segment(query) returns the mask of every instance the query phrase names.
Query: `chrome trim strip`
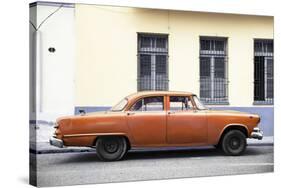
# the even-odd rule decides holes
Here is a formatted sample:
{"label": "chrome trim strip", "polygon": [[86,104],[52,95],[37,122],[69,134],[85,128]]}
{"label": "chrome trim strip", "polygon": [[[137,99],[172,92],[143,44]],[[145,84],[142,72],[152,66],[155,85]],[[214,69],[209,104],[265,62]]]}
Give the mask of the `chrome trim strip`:
{"label": "chrome trim strip", "polygon": [[253,130],[255,132],[260,132],[261,131],[259,127],[254,127]]}
{"label": "chrome trim strip", "polygon": [[125,135],[125,133],[87,133],[85,134],[69,134],[62,136],[65,138],[73,137],[77,137],[92,136],[100,136],[115,135]]}

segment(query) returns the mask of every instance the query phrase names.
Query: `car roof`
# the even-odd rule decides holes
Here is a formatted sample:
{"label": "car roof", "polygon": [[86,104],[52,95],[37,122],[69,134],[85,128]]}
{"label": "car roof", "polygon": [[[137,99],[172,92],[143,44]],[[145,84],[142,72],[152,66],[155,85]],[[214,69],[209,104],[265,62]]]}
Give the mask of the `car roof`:
{"label": "car roof", "polygon": [[194,95],[194,94],[190,92],[178,91],[143,91],[135,93],[134,93],[126,97],[129,99],[137,98],[143,96],[148,96],[163,95],[179,95],[190,96]]}

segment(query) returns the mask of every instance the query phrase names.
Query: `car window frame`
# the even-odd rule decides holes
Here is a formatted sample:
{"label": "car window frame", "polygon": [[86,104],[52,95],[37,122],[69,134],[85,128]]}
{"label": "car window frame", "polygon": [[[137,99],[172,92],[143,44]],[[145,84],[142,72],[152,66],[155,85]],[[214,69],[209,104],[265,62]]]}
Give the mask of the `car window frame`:
{"label": "car window frame", "polygon": [[[166,111],[175,112],[182,112],[193,111],[197,109],[197,108],[193,100],[193,96],[185,95],[171,95],[167,96],[169,100],[168,101],[168,110]],[[192,105],[190,109],[184,110],[171,110],[171,104],[170,97],[184,97],[189,99]]]}
{"label": "car window frame", "polygon": [[[209,108],[204,105],[204,103],[202,103],[203,102],[199,99],[197,95],[192,95],[192,100],[194,104],[194,105],[196,108],[196,110],[203,111],[204,110],[208,110]],[[196,101],[195,103],[194,97],[196,97],[199,101],[199,102],[203,104],[204,108],[205,106],[205,109],[201,109],[198,107]]]}
{"label": "car window frame", "polygon": [[[155,95],[151,96],[142,96],[132,102],[132,104],[128,106],[127,110],[125,111],[131,112],[135,112],[133,113],[139,112],[143,113],[154,112],[165,112],[166,110],[166,95]],[[151,97],[163,97],[163,110],[159,111],[135,111],[131,110],[132,107],[141,100],[145,98],[149,98]]]}
{"label": "car window frame", "polygon": [[[126,97],[121,100],[108,111],[115,112],[120,112],[125,111],[125,110],[129,103],[129,101],[127,97]],[[124,105],[122,109],[118,110],[112,110],[112,108],[119,104],[120,103],[122,103],[120,102],[124,100],[126,100],[126,104]]]}

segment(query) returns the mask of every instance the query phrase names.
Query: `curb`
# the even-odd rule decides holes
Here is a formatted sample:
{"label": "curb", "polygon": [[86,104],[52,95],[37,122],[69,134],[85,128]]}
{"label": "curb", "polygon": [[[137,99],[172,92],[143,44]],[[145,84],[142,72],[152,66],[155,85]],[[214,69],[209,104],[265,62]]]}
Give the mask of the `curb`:
{"label": "curb", "polygon": [[274,143],[249,143],[251,144],[247,144],[247,146],[274,146]]}
{"label": "curb", "polygon": [[92,148],[88,149],[68,149],[54,150],[50,149],[52,150],[36,150],[32,149],[28,150],[31,152],[29,153],[36,154],[53,154],[68,153],[82,153],[91,152],[95,152],[95,149],[91,149]]}

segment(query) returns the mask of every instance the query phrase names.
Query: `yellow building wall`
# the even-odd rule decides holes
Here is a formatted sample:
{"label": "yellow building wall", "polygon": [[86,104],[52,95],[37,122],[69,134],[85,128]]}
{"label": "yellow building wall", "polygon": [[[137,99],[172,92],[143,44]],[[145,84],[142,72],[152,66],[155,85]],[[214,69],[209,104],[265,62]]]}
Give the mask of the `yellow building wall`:
{"label": "yellow building wall", "polygon": [[75,86],[76,106],[111,106],[126,95],[137,91],[137,32],[158,33],[164,33],[169,35],[168,39],[169,47],[169,90],[189,91],[199,95],[200,86],[199,79],[199,36],[215,36],[228,38],[228,52],[229,102],[231,106],[251,106],[253,102],[253,94],[254,90],[253,85],[254,78],[253,61],[253,39],[258,38],[273,39],[273,17],[210,13],[178,11],[103,6],[76,4],[75,14],[76,34],[76,67]]}

